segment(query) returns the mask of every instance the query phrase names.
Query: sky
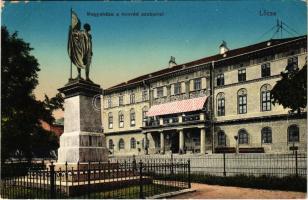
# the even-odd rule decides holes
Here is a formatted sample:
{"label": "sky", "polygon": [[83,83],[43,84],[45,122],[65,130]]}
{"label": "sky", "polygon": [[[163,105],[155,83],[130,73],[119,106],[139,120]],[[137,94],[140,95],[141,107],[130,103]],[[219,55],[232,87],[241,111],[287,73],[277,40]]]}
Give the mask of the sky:
{"label": "sky", "polygon": [[[6,26],[10,32],[18,31],[19,36],[29,43],[35,49],[31,52],[38,60],[41,70],[39,74],[39,84],[34,91],[37,99],[43,99],[44,95],[53,96],[57,93],[57,89],[61,87],[68,82],[70,71],[70,62],[67,51],[68,28],[70,24],[70,10],[73,9],[78,16],[82,24],[89,23],[92,29],[93,55],[90,71],[90,77],[95,83],[100,84],[103,89],[144,74],[150,73],[168,67],[169,56],[174,56],[178,64],[213,55],[218,53],[218,48],[222,41],[226,41],[229,49],[238,48],[271,39],[274,31],[267,32],[276,24],[277,19],[281,20],[295,31],[290,34],[284,31],[282,37],[289,37],[307,34],[307,10],[306,3],[302,0],[267,1],[257,0],[255,1],[163,1],[147,2],[137,1],[131,2],[125,1],[119,2],[99,1],[26,1],[2,2],[1,24]],[[160,16],[141,16],[141,13],[150,13],[160,13]],[[122,13],[139,13],[139,16],[123,16]],[[101,13],[109,13],[115,16],[93,16]],[[73,66],[73,77],[76,77],[76,67]],[[265,12],[273,15],[261,15]],[[62,116],[59,112],[56,117]]]}

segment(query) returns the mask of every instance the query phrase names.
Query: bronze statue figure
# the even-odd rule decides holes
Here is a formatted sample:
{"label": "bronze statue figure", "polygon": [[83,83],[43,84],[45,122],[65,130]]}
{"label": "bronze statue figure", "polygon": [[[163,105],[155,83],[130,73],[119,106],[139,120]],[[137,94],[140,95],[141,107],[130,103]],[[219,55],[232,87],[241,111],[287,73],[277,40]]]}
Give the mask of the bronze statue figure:
{"label": "bronze statue figure", "polygon": [[68,52],[71,62],[72,63],[77,67],[78,73],[78,79],[81,79],[81,69],[85,69],[86,79],[86,80],[90,81],[89,77],[89,73],[92,56],[93,55],[92,50],[92,37],[90,33],[91,29],[90,25],[86,23],[83,27],[84,29],[85,30],[81,30],[81,25],[80,21],[77,16],[72,10],[71,12],[71,25],[69,30],[68,47]]}

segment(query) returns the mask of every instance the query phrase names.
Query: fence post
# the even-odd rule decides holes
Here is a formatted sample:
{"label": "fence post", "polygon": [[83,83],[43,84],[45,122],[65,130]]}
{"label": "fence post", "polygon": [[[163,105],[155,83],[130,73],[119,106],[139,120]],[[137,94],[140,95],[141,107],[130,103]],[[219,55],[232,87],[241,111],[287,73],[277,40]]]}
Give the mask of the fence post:
{"label": "fence post", "polygon": [[295,162],[296,172],[296,176],[298,176],[298,153],[296,149],[295,152]]}
{"label": "fence post", "polygon": [[90,197],[90,183],[91,185],[90,180],[90,172],[91,174],[90,167],[90,160],[88,163],[88,175],[87,173],[88,177],[87,176],[88,180],[88,184],[87,191],[88,189],[87,193],[89,199]]}
{"label": "fence post", "polygon": [[171,174],[173,174],[173,166],[174,168],[173,163],[173,153],[171,153]]}
{"label": "fence post", "polygon": [[226,176],[226,160],[225,153],[223,153],[223,176]]}
{"label": "fence post", "polygon": [[143,178],[142,175],[143,177],[142,172],[143,165],[142,167],[143,164],[141,160],[140,159],[139,166],[139,172],[140,176],[139,185],[140,188],[139,193],[139,197],[140,199],[144,199],[143,192]]}
{"label": "fence post", "polygon": [[190,159],[188,159],[188,188],[191,188],[191,171],[190,167],[191,167],[190,163]]}
{"label": "fence post", "polygon": [[50,171],[50,197],[52,198],[56,198],[55,185],[55,172],[54,167],[56,166],[54,166],[52,161],[51,160]]}
{"label": "fence post", "polygon": [[136,162],[135,155],[133,155],[133,164],[132,162],[133,166],[132,165],[133,169],[133,176],[137,170],[137,166]]}

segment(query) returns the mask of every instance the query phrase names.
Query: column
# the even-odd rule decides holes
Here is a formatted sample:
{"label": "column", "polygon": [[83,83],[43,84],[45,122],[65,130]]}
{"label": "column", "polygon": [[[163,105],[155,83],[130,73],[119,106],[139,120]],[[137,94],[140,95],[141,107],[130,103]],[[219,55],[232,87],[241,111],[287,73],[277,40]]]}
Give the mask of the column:
{"label": "column", "polygon": [[184,153],[184,134],[183,129],[178,130],[179,132],[179,153]]}
{"label": "column", "polygon": [[164,141],[165,143],[164,138],[164,134],[161,130],[160,135],[160,149],[161,149],[160,151],[163,155],[164,153],[165,145]]}
{"label": "column", "polygon": [[205,142],[206,135],[205,128],[200,128],[200,152],[201,154],[205,154],[206,153]]}

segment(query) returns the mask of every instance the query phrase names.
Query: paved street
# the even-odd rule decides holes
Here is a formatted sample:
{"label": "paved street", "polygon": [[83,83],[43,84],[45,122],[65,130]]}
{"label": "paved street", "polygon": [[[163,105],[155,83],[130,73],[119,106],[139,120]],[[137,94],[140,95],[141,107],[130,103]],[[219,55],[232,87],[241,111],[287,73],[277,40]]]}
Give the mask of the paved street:
{"label": "paved street", "polygon": [[306,193],[300,192],[279,191],[275,191],[257,189],[245,188],[233,187],[229,187],[214,185],[201,184],[193,183],[192,185],[192,189],[196,189],[196,192],[190,193],[185,194],[172,197],[172,199],[306,199]]}

